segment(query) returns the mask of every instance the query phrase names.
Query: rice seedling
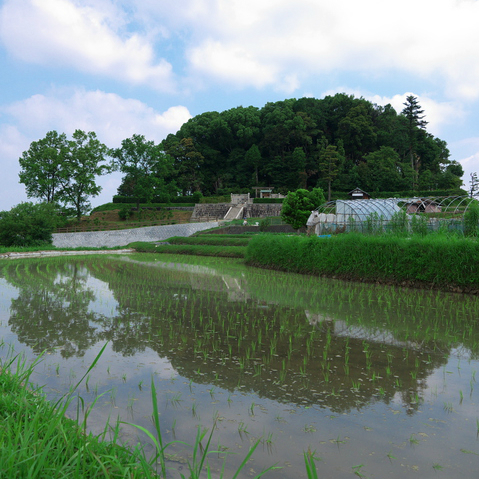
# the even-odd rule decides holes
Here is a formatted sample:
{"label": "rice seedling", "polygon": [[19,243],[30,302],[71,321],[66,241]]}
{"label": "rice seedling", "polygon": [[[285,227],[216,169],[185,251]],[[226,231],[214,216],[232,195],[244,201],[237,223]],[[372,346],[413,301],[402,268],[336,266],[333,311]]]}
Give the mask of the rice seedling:
{"label": "rice seedling", "polygon": [[364,466],[364,464],[359,464],[361,465],[352,466],[352,470],[354,474],[355,475],[361,478],[366,478],[367,476],[361,472],[361,470]]}
{"label": "rice seedling", "polygon": [[415,434],[411,434],[411,436],[409,438],[409,444],[412,446],[419,444],[419,440],[417,438]]}

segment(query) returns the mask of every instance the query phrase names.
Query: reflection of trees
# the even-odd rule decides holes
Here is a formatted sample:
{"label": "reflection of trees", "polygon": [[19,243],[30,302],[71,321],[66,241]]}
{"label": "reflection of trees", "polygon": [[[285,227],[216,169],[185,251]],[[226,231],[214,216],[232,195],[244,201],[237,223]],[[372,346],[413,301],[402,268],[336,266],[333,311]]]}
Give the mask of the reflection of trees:
{"label": "reflection of trees", "polygon": [[[180,374],[198,383],[213,383],[232,391],[238,388],[254,391],[261,396],[290,403],[324,406],[338,412],[360,407],[371,401],[381,400],[387,402],[398,395],[412,414],[421,398],[426,378],[446,361],[445,354],[461,340],[476,346],[474,328],[478,305],[465,300],[465,310],[460,312],[461,302],[449,301],[449,296],[327,281],[250,269],[234,269],[215,274],[214,268],[188,267],[163,267],[158,263],[142,263],[110,257],[82,258],[27,260],[23,263],[11,263],[3,268],[6,278],[20,288],[20,296],[12,302],[11,324],[19,339],[39,351],[47,347],[62,347],[65,355],[80,355],[97,341],[109,340],[114,350],[129,356],[149,348],[168,359]],[[107,283],[117,303],[117,309],[108,317],[89,312],[88,308],[95,295],[88,286],[89,275]],[[461,330],[472,332],[459,338],[456,333]]]}
{"label": "reflection of trees", "polygon": [[9,323],[13,332],[17,334],[19,341],[30,346],[36,353],[53,348],[60,348],[62,356],[66,357],[77,356],[82,356],[97,340],[93,323],[97,319],[97,315],[88,310],[89,305],[95,298],[94,292],[85,285],[88,276],[87,271],[74,262],[53,264],[50,259],[46,262],[37,260],[23,260],[23,263],[10,263],[2,269],[7,280],[20,289],[19,296],[12,300]]}
{"label": "reflection of trees", "polygon": [[[163,357],[167,357],[180,374],[199,383],[214,383],[233,392],[239,385],[245,390],[252,390],[262,396],[281,401],[323,405],[337,411],[344,411],[379,399],[388,401],[399,393],[410,412],[414,411],[421,396],[425,378],[445,361],[442,354],[430,354],[425,361],[422,352],[411,342],[392,341],[387,345],[376,336],[368,339],[368,329],[364,327],[361,337],[352,337],[334,329],[337,321],[325,321],[311,325],[303,307],[295,307],[292,300],[285,307],[281,300],[282,285],[274,281],[274,274],[267,277],[269,288],[279,290],[274,301],[250,299],[261,292],[249,289],[248,295],[237,295],[242,301],[232,301],[230,282],[221,277],[189,272],[184,268],[167,269],[131,263],[118,266],[115,274],[96,272],[103,281],[107,281],[119,304],[118,315],[113,319],[115,326],[107,333],[116,350],[131,354],[133,350],[141,350],[147,345]],[[341,307],[334,313],[341,318]],[[247,287],[245,280],[240,279],[242,286]],[[136,323],[131,325],[133,315]]]}

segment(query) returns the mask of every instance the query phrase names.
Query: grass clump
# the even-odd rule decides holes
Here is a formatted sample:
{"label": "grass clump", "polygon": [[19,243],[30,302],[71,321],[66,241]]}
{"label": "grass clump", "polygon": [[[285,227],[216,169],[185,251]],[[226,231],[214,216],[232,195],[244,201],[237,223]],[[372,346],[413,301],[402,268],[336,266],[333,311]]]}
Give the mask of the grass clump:
{"label": "grass clump", "polygon": [[[0,472],[0,478],[44,479],[77,478],[139,478],[154,477],[153,472],[145,468],[139,459],[139,451],[133,452],[113,442],[103,441],[99,438],[87,433],[77,422],[65,417],[65,411],[73,397],[68,397],[65,403],[53,405],[46,400],[41,388],[33,387],[29,382],[35,364],[27,367],[25,362],[18,357],[0,365]],[[11,366],[15,366],[15,373],[10,372]]]}
{"label": "grass clump", "polygon": [[[118,444],[119,424],[112,428],[112,441],[104,441],[109,427],[108,423],[103,433],[98,437],[86,432],[86,422],[91,408],[85,411],[85,418],[81,424],[64,416],[73,399],[73,392],[94,367],[105,349],[106,343],[87,371],[71,391],[54,404],[47,401],[41,388],[34,387],[29,381],[35,367],[41,360],[41,356],[28,367],[25,360],[18,356],[9,361],[0,362],[0,479],[20,478],[25,479],[93,479],[108,478],[149,479],[170,477],[167,465],[167,450],[174,442],[189,446],[180,440],[164,443],[159,420],[158,400],[153,379],[151,385],[155,435],[143,427],[128,423],[142,431],[154,442],[155,452],[151,458],[146,457],[140,444],[133,450]],[[210,449],[214,425],[206,444],[202,443],[203,436],[198,429],[193,448],[192,460],[188,459],[189,479],[200,479],[205,471],[209,478],[212,472],[208,460],[209,455],[221,453]],[[245,467],[261,441],[257,439],[232,477],[236,478]],[[254,477],[258,478],[277,467],[271,466]],[[224,479],[225,463],[217,478]],[[79,407],[84,411],[84,401],[78,398]],[[98,396],[91,407],[95,405]]]}
{"label": "grass clump", "polygon": [[298,236],[276,236],[260,235],[253,238],[247,248],[245,259],[248,264],[299,273],[322,274],[350,279],[362,279],[370,281],[415,282],[425,283],[440,287],[479,288],[479,272],[475,266],[479,260],[479,243],[470,239],[457,236],[448,237],[439,235],[404,237],[390,235],[372,236],[352,233],[325,238]]}
{"label": "grass clump", "polygon": [[151,253],[174,254],[194,255],[203,256],[223,257],[234,258],[244,258],[246,250],[246,246],[220,246],[206,245],[184,244],[160,244],[136,242],[128,245],[133,248],[138,252]]}
{"label": "grass clump", "polygon": [[172,237],[167,240],[170,244],[199,245],[224,246],[247,246],[251,238],[251,237],[240,236],[233,237],[226,235],[219,236],[199,235],[201,236],[189,237]]}

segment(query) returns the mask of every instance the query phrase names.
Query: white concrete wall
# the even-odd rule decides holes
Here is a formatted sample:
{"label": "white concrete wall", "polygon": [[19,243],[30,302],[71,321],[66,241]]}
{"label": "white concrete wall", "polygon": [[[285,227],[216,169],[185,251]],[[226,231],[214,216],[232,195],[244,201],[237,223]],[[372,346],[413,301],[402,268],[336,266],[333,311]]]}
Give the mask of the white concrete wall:
{"label": "white concrete wall", "polygon": [[132,242],[141,241],[146,242],[161,241],[174,236],[190,236],[196,232],[219,226],[218,222],[206,222],[204,223],[193,223],[173,225],[155,226],[141,228],[109,231],[73,233],[59,233],[53,234],[53,245],[57,247],[108,247],[125,246]]}

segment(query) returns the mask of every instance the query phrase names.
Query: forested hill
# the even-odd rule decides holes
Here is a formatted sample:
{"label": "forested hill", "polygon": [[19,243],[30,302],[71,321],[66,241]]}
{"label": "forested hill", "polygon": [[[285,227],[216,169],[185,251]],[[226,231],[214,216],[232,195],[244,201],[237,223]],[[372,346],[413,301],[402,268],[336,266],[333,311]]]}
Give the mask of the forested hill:
{"label": "forested hill", "polygon": [[379,106],[364,99],[345,94],[337,94],[323,99],[308,98],[292,99],[266,104],[263,108],[239,107],[221,112],[207,112],[196,116],[183,125],[176,134],[170,134],[162,143],[163,150],[175,159],[178,186],[184,191],[200,191],[205,195],[257,186],[271,186],[284,191],[321,186],[326,190],[347,191],[359,187],[369,192],[413,190],[431,190],[455,188],[461,185],[462,168],[459,163],[450,160],[446,142],[428,133],[424,113],[414,96],[408,97],[403,111],[398,113],[391,105]]}

